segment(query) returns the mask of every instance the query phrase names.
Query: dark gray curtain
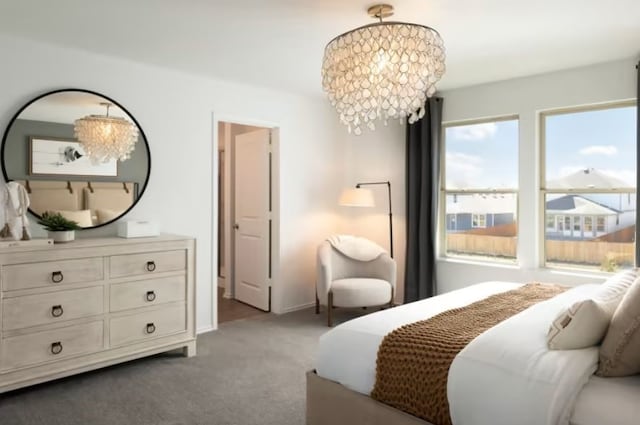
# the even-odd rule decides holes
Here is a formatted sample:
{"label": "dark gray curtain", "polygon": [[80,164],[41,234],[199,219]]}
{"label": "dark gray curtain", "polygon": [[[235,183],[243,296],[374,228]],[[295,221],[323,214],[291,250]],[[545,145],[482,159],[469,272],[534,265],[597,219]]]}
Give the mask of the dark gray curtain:
{"label": "dark gray curtain", "polygon": [[439,181],[443,98],[434,98],[427,99],[425,116],[417,122],[407,126],[406,155],[407,172],[406,176],[407,220],[407,237],[405,287],[404,302],[410,302],[436,295],[435,251],[438,209]]}
{"label": "dark gray curtain", "polygon": [[[636,123],[637,129],[636,154],[636,162],[637,178],[636,187],[640,189],[640,62],[636,65],[637,77],[637,105],[636,103],[637,117]],[[640,267],[640,227],[637,223],[638,218],[636,215],[635,243],[635,261],[636,267]],[[637,215],[640,208],[640,197],[638,193],[636,195],[636,213]]]}

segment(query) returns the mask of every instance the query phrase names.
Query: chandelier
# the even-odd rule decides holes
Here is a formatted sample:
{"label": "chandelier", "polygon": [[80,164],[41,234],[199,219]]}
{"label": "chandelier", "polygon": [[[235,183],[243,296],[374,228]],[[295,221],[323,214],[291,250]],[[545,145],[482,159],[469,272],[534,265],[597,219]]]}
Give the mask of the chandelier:
{"label": "chandelier", "polygon": [[115,160],[123,161],[129,159],[137,141],[139,132],[137,126],[125,119],[126,118],[109,116],[109,108],[113,105],[110,103],[100,103],[100,105],[106,107],[106,115],[90,115],[76,120],[74,130],[76,139],[81,143],[87,156],[95,163],[104,162]]}
{"label": "chandelier", "polygon": [[374,120],[381,119],[386,123],[388,119],[407,119],[411,124],[423,117],[425,101],[436,92],[435,85],[445,73],[445,54],[443,40],[435,29],[422,25],[398,22],[383,22],[382,19],[393,15],[392,5],[383,4],[370,7],[367,11],[371,17],[379,19],[379,22],[360,27],[336,37],[328,43],[325,49],[322,70],[322,83],[332,105],[337,109],[341,122],[357,135],[362,134],[362,125],[375,130]]}

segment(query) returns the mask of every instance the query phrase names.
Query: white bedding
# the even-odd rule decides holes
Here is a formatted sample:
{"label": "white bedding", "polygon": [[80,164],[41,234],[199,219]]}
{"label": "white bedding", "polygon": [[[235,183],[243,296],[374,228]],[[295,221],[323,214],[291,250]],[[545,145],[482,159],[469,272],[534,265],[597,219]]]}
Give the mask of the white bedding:
{"label": "white bedding", "polygon": [[366,395],[372,392],[375,381],[375,368],[378,348],[385,335],[403,325],[426,319],[450,309],[463,306],[495,294],[517,288],[521,284],[506,282],[486,282],[435,297],[370,314],[339,325],[321,336],[315,364],[315,369],[319,376],[335,381],[350,389]]}
{"label": "white bedding", "polygon": [[640,421],[640,375],[630,377],[618,378],[601,378],[593,375],[587,384],[579,395],[571,421],[571,425],[638,425]]}
{"label": "white bedding", "polygon": [[596,369],[598,360],[598,347],[575,350],[548,350],[546,335],[551,323],[563,307],[586,298],[597,289],[599,285],[583,285],[569,290],[549,300],[541,302],[502,322],[478,336],[457,355],[451,364],[447,385],[452,422],[456,425],[513,425],[516,417],[518,425],[568,425],[578,395]]}
{"label": "white bedding", "polygon": [[[638,425],[640,379],[626,378],[616,385],[612,396],[602,396],[610,390],[610,379],[591,378],[578,398],[572,415],[573,401],[595,368],[597,349],[576,350],[572,352],[549,352],[541,342],[540,335],[544,335],[553,317],[547,319],[547,315],[556,315],[558,303],[583,296],[595,289],[598,285],[583,285],[562,295],[556,301],[551,300],[533,307],[533,314],[529,309],[504,322],[473,341],[453,363],[449,379],[458,379],[453,385],[460,403],[450,399],[452,416],[456,425],[505,424],[566,424],[570,416],[572,425]],[[426,319],[449,309],[463,306],[491,295],[516,288],[521,284],[506,282],[486,282],[436,297],[378,312],[342,324],[321,336],[315,367],[319,376],[338,382],[353,390],[369,396],[375,382],[375,367],[378,347],[385,335],[402,325]],[[486,364],[479,365],[478,360],[494,337],[514,341],[516,347],[528,345],[526,350],[503,350],[493,354]],[[478,384],[475,394],[471,388],[467,393],[464,385]],[[528,396],[534,396],[539,403],[526,404]],[[477,416],[479,412],[487,413],[490,423]],[[527,365],[522,368],[514,367],[519,363]],[[541,316],[537,321],[531,314]],[[528,330],[519,333],[515,328]],[[623,414],[615,409],[625,409]],[[533,331],[537,336],[529,338]],[[476,342],[475,349],[469,351]],[[569,387],[578,389],[572,392]]]}

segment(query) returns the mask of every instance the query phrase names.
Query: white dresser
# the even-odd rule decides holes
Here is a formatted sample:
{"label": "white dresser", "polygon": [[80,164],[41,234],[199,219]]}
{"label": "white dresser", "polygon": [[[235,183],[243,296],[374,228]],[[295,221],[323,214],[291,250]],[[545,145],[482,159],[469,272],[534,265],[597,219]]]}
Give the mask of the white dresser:
{"label": "white dresser", "polygon": [[187,237],[164,235],[156,238],[127,239],[113,238],[82,239],[71,243],[37,247],[17,247],[0,250],[0,393],[9,390],[182,347],[185,356],[195,355],[196,344],[195,323],[195,241]]}

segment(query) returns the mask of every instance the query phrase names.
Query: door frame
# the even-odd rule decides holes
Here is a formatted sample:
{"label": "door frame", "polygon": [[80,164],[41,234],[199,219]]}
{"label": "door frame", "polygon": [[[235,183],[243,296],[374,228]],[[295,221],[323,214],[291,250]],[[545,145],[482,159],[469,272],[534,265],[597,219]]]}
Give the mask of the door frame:
{"label": "door frame", "polygon": [[[218,168],[219,126],[227,123],[267,128],[272,130],[271,147],[272,157],[271,170],[272,223],[271,246],[271,311],[275,313],[281,313],[280,265],[280,127],[276,122],[214,112],[212,116],[212,138],[213,142],[212,163],[212,187],[213,191],[212,202],[212,228],[211,257],[212,321],[214,330],[218,328],[218,266],[217,262],[218,254],[218,238],[219,232],[225,230],[218,228],[218,214],[225,214],[225,221],[228,232],[225,241],[227,279],[232,279],[234,255],[231,248],[230,239],[233,235],[230,228],[233,219],[230,215],[230,202],[227,202],[226,211],[220,211],[218,203]],[[230,149],[225,149],[226,176],[231,173],[231,156]],[[230,193],[231,183],[229,177],[225,181],[226,193]]]}

